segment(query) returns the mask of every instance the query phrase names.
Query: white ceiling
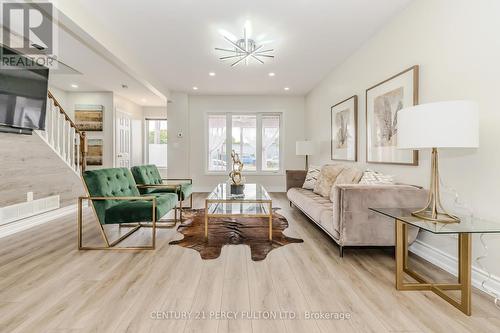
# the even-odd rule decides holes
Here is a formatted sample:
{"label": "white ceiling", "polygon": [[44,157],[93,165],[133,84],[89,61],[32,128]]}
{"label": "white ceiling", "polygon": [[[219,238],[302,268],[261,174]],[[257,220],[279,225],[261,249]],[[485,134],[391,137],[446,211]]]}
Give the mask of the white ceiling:
{"label": "white ceiling", "polygon": [[[104,47],[68,18],[61,13],[58,16],[58,58],[61,63],[56,70],[50,70],[49,84],[65,91],[84,92],[109,91],[117,94],[143,106],[166,106],[166,97],[142,82],[122,63]],[[77,88],[72,87],[75,83]],[[126,85],[126,89],[121,86]]]}
{"label": "white ceiling", "polygon": [[[84,29],[99,36],[94,36],[105,46],[125,63],[135,65],[135,69],[156,83],[155,87],[161,91],[184,91],[200,94],[306,94],[329,72],[363,44],[395,14],[409,4],[411,0],[208,0],[82,0],[52,1],[61,5],[70,17],[79,18],[76,22]],[[252,22],[254,37],[264,35],[263,40],[273,41],[266,46],[274,49],[276,58],[265,63],[233,67],[217,58],[220,54],[213,48],[229,46],[218,31],[223,29],[239,37],[247,19]],[[213,78],[207,74],[212,71],[217,74]],[[268,77],[269,72],[277,73],[275,77]],[[197,91],[192,90],[193,85],[199,87]],[[284,91],[284,87],[290,87],[290,91]]]}
{"label": "white ceiling", "polygon": [[[116,40],[129,52],[120,56],[125,63],[129,57],[155,75],[164,87],[170,90],[195,92],[191,88],[197,85],[199,94],[306,94],[330,71],[356,50],[395,14],[406,6],[411,0],[212,0],[105,0],[77,0]],[[267,45],[275,49],[275,59],[262,64],[232,67],[218,59],[219,55],[213,47],[228,47],[218,31],[224,29],[239,37],[246,19],[252,22],[254,36],[265,35],[264,39],[274,41]],[[276,72],[276,77],[268,77],[268,72]],[[217,74],[214,78],[207,74],[212,71]],[[288,92],[283,91],[285,86],[291,87]]]}

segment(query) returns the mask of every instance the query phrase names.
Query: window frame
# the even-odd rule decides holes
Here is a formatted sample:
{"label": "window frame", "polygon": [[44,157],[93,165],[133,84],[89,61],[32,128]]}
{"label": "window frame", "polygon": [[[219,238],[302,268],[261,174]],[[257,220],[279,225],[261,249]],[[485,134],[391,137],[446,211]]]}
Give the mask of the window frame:
{"label": "window frame", "polygon": [[[284,119],[283,112],[270,111],[264,112],[239,111],[229,112],[205,112],[204,128],[205,136],[204,155],[205,175],[226,175],[231,171],[232,163],[230,156],[230,152],[232,151],[232,115],[241,115],[256,116],[256,170],[254,171],[243,169],[243,176],[247,175],[252,176],[259,176],[272,175],[270,176],[284,175],[284,130],[283,132]],[[209,170],[208,151],[209,146],[208,121],[210,115],[226,115],[226,145],[227,163],[225,171],[217,171]],[[262,134],[263,136],[262,119],[263,116],[279,116],[279,170],[262,171]]]}
{"label": "window frame", "polygon": [[[143,141],[144,143],[143,148],[143,152],[144,164],[149,164],[149,132],[148,121],[167,121],[167,131],[168,129],[168,119],[165,117],[145,117],[144,120],[144,127],[143,125],[144,130]],[[167,141],[167,167],[159,166],[158,165],[158,169],[165,170],[169,169],[168,168],[168,138]]]}

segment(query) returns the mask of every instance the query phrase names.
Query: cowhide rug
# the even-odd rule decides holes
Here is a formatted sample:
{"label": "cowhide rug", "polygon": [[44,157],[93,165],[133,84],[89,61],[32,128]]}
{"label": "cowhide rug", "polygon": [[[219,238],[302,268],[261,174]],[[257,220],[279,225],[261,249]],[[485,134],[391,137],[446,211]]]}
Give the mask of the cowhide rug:
{"label": "cowhide rug", "polygon": [[273,211],[273,238],[272,242],[268,240],[269,231],[268,226],[268,218],[256,217],[237,217],[233,218],[223,217],[210,217],[208,224],[208,242],[204,236],[204,209],[197,209],[187,210],[183,212],[184,223],[180,224],[177,230],[184,235],[184,239],[169,242],[169,244],[180,246],[193,249],[199,252],[202,259],[214,259],[220,256],[223,245],[231,245],[244,244],[250,246],[252,260],[257,261],[263,260],[271,250],[292,243],[303,243],[302,239],[293,238],[285,236],[282,232],[289,226],[286,218],[276,212],[276,207]]}

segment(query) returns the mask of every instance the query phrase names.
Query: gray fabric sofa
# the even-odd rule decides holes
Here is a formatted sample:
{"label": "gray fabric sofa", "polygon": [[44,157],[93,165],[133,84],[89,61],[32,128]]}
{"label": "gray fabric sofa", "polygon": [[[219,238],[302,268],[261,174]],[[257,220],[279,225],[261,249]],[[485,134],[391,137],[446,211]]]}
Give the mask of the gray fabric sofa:
{"label": "gray fabric sofa", "polygon": [[[424,207],[427,197],[427,191],[411,185],[362,185],[358,184],[336,185],[333,189],[333,202],[329,199],[316,194],[311,190],[303,189],[302,185],[306,176],[306,170],[286,170],[287,196],[291,204],[300,210],[306,215],[337,243],[340,248],[340,256],[343,256],[343,246],[395,246],[394,222],[380,214],[370,211],[369,207],[402,207],[407,208]],[[415,242],[418,232],[418,228],[409,228],[408,233],[409,243]]]}

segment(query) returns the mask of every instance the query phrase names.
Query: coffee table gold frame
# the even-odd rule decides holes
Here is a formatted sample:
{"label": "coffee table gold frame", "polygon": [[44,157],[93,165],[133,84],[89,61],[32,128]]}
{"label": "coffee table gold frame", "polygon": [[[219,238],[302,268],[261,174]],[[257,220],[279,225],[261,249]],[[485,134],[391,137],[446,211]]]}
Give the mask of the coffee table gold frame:
{"label": "coffee table gold frame", "polygon": [[[468,316],[471,316],[471,233],[459,233],[458,250],[458,283],[436,283],[430,282],[418,273],[408,268],[408,224],[403,221],[395,219],[396,249],[396,289],[405,291],[410,290],[429,290],[433,292]],[[445,293],[444,290],[461,290],[460,302],[456,300]],[[410,283],[404,282],[404,272],[418,282]]]}
{"label": "coffee table gold frame", "polygon": [[[273,216],[272,205],[272,200],[250,200],[240,199],[242,200],[234,199],[205,199],[205,239],[208,240],[208,222],[209,218],[214,217],[267,217],[269,220],[269,234],[268,239],[272,242],[272,220]],[[239,213],[209,214],[209,206],[212,204],[239,204],[255,204],[268,205],[268,214],[249,214]]]}

